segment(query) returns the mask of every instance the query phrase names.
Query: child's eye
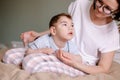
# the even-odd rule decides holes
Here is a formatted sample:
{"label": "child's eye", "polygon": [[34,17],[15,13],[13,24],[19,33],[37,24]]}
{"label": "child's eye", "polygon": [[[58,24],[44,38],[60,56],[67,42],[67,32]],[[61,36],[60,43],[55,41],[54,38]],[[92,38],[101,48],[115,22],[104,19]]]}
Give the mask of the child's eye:
{"label": "child's eye", "polygon": [[63,26],[67,26],[67,24],[63,24]]}

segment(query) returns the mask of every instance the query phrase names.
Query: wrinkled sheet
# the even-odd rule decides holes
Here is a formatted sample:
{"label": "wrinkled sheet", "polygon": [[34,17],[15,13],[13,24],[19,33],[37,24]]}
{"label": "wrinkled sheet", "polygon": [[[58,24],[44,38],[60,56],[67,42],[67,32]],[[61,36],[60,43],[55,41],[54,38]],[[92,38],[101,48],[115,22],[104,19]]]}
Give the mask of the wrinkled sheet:
{"label": "wrinkled sheet", "polygon": [[[41,72],[33,74],[29,74],[29,73],[21,69],[14,65],[10,64],[6,64],[2,63],[2,60],[0,63],[0,80],[120,80],[120,64],[119,64],[115,62],[113,62],[112,66],[109,73],[107,74],[101,73],[92,75],[88,75],[75,77],[71,77],[64,74],[60,74],[49,72],[50,73],[46,72],[43,72],[45,73]],[[1,59],[3,55],[7,49],[1,49],[0,52],[0,59]]]}

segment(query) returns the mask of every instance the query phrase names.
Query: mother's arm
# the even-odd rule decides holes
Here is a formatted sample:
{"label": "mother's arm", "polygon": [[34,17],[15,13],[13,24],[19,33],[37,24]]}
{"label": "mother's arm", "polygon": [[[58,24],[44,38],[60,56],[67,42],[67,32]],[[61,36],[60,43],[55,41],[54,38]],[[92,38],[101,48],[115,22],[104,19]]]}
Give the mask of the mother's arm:
{"label": "mother's arm", "polygon": [[36,38],[41,36],[45,34],[48,34],[49,32],[49,30],[44,31],[39,33],[34,31],[29,31],[22,33],[21,33],[20,37],[24,44],[25,45],[26,45],[30,42],[34,41]]}
{"label": "mother's arm", "polygon": [[[61,52],[58,52],[58,58],[66,64],[71,66],[77,69],[85,72],[90,74],[103,73],[108,73],[112,63],[113,57],[115,52],[114,51],[107,53],[105,53],[101,54],[101,57],[99,61],[97,66],[92,66],[79,63],[79,61],[77,57],[79,56],[76,56],[77,60],[71,56],[73,55],[71,54],[67,55],[63,55],[65,54]],[[69,56],[69,59],[65,57]]]}

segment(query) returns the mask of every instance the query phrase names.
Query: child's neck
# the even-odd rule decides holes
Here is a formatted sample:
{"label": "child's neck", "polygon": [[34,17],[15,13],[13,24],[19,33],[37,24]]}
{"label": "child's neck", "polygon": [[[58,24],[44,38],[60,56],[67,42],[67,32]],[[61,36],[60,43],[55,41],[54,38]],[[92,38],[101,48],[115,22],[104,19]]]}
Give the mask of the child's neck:
{"label": "child's neck", "polygon": [[64,48],[67,41],[65,40],[61,40],[56,37],[53,37],[53,39],[55,43],[58,48]]}

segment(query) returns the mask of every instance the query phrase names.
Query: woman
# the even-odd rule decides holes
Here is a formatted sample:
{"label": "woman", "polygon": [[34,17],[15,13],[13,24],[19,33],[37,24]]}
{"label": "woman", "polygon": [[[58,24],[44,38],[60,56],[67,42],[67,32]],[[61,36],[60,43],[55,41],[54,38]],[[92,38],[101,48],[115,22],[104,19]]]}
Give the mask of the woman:
{"label": "woman", "polygon": [[[76,44],[84,58],[82,59],[85,60],[86,60],[86,62],[92,61],[96,66],[91,66],[79,63],[82,61],[78,59],[80,58],[74,57],[74,59],[72,54],[66,55],[64,52],[60,51],[59,50],[57,57],[61,60],[66,64],[71,66],[77,69],[85,72],[89,74],[101,73],[108,73],[111,66],[115,50],[119,49],[119,37],[118,28],[114,20],[120,20],[120,0],[95,0],[92,2],[88,0],[75,0],[75,1],[71,3],[68,9],[68,11],[71,15],[73,19],[75,30],[75,36],[73,40]],[[29,31],[22,34],[21,33],[21,38],[25,44],[26,46],[27,42],[28,42],[32,41],[39,36],[49,33],[48,31],[42,33],[38,33],[33,31]],[[93,58],[93,60],[90,60],[89,57]]]}

